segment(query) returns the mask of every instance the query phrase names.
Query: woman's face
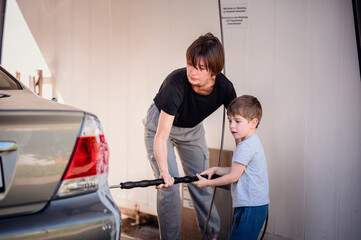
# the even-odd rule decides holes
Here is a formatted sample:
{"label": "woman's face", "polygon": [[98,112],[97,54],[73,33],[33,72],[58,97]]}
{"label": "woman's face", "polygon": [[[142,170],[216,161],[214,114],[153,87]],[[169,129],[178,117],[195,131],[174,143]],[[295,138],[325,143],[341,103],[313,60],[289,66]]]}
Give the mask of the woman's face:
{"label": "woman's face", "polygon": [[207,84],[213,77],[212,73],[208,70],[207,70],[205,65],[203,59],[201,59],[197,68],[188,63],[186,68],[187,70],[187,74],[188,80],[192,86],[201,87]]}

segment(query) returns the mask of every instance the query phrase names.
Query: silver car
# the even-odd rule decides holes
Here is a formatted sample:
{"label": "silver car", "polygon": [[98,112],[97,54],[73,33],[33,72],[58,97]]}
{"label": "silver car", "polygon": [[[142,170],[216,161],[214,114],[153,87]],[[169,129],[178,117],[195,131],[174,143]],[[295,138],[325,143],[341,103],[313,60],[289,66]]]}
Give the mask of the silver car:
{"label": "silver car", "polygon": [[121,214],[110,193],[107,181],[109,151],[100,122],[96,116],[78,109],[39,97],[0,66],[0,239],[119,239],[121,231]]}

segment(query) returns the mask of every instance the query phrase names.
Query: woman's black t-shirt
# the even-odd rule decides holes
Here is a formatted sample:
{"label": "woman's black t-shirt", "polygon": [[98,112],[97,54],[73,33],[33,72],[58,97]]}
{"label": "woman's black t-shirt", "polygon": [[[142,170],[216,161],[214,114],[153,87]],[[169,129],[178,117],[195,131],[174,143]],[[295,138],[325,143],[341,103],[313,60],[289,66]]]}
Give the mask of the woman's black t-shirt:
{"label": "woman's black t-shirt", "polygon": [[208,95],[201,95],[196,93],[189,82],[186,73],[186,68],[182,68],[174,71],[167,76],[154,99],[155,104],[159,110],[162,110],[168,114],[175,117],[173,125],[179,127],[189,128],[194,127],[219,108],[222,104],[227,108],[229,103],[236,97],[236,93],[232,83],[228,80],[224,74],[220,73],[216,76],[216,82],[213,91]]}

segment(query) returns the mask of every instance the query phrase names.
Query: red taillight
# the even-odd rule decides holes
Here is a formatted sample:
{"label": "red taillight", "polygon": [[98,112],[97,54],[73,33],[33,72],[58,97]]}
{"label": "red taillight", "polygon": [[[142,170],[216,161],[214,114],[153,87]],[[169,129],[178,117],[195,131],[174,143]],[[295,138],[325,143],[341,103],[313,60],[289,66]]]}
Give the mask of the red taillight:
{"label": "red taillight", "polygon": [[108,146],[105,140],[104,135],[100,135],[96,136],[92,136],[82,137],[77,138],[77,139],[67,171],[63,178],[64,179],[70,179],[82,177],[94,176],[99,174],[108,173],[108,159],[109,157]]}
{"label": "red taillight", "polygon": [[100,123],[96,116],[89,114],[85,114],[83,122],[79,136],[76,141],[72,154],[67,167],[64,172],[61,184],[54,198],[60,198],[69,197],[96,191],[100,188],[105,188],[107,181],[108,165],[109,153],[108,146],[105,140],[103,131]]}

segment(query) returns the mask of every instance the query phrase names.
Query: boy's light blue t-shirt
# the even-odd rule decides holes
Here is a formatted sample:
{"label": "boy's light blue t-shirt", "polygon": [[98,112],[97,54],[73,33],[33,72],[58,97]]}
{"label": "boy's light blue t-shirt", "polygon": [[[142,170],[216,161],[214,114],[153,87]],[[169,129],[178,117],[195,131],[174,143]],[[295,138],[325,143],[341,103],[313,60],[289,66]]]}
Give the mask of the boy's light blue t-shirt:
{"label": "boy's light blue t-shirt", "polygon": [[269,185],[267,168],[267,164],[263,148],[257,134],[254,134],[238,144],[233,154],[232,163],[237,162],[246,165],[245,169],[239,180],[233,184],[232,189],[233,207],[258,206],[269,204]]}

